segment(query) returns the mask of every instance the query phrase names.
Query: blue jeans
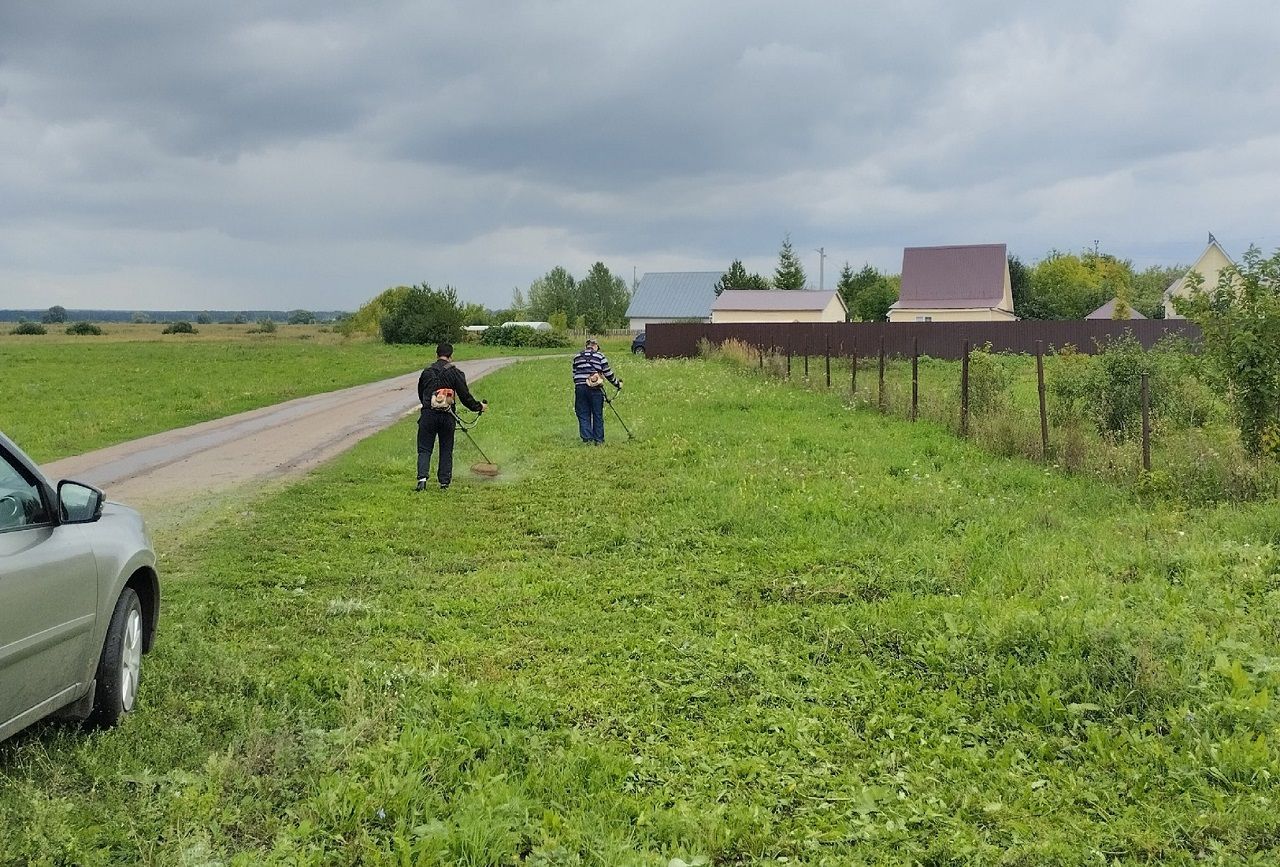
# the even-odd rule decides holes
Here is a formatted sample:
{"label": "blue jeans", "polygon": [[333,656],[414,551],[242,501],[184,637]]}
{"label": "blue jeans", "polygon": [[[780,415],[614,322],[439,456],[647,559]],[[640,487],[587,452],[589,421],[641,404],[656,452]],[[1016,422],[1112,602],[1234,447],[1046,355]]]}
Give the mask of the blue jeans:
{"label": "blue jeans", "polygon": [[603,410],[605,397],[603,388],[594,388],[580,384],[575,386],[574,408],[579,424],[580,437],[584,443],[590,442],[603,443],[605,435]]}

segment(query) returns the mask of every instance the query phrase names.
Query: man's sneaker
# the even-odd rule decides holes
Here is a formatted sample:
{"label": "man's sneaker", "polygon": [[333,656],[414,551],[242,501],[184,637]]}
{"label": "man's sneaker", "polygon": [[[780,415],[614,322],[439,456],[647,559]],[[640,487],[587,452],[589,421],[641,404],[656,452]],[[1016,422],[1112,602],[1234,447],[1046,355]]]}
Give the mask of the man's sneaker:
{"label": "man's sneaker", "polygon": [[447,484],[441,484],[440,486],[440,490],[444,491],[449,489],[449,484],[445,483]]}
{"label": "man's sneaker", "polygon": [[425,490],[427,480],[424,478],[418,480],[415,488],[415,492],[421,492]]}

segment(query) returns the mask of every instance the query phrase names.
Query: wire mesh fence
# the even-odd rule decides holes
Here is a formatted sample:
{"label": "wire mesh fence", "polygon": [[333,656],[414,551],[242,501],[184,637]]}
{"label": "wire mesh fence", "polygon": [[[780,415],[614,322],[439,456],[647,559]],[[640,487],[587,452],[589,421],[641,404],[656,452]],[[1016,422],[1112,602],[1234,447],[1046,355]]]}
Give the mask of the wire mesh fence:
{"label": "wire mesh fence", "polygon": [[[964,345],[956,361],[926,357],[915,340],[907,357],[893,357],[885,340],[865,354],[852,347],[842,354],[825,344],[816,352],[731,341],[716,345],[704,340],[701,354],[728,355],[739,365],[800,387],[831,392],[854,404],[914,422],[933,423],[997,453],[1045,462],[1072,472],[1085,472],[1172,493],[1189,500],[1248,499],[1280,495],[1280,476],[1275,459],[1254,460],[1244,454],[1221,395],[1191,394],[1192,383],[1144,369],[1110,371],[1108,384],[1115,394],[1068,388],[1072,366],[1090,360],[1074,352],[1050,353],[1042,341],[1028,354],[992,353],[989,346]],[[1212,413],[1197,408],[1196,403],[1217,400]],[[1212,386],[1197,385],[1202,393]]]}

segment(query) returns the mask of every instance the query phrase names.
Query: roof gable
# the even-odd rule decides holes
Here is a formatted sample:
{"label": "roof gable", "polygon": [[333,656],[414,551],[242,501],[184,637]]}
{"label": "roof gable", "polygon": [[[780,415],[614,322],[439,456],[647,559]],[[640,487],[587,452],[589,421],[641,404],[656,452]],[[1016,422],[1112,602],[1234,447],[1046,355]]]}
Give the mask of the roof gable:
{"label": "roof gable", "polygon": [[643,275],[633,294],[626,314],[627,318],[653,318],[704,319],[709,318],[712,304],[715,300],[715,285],[723,272],[650,272]]}
{"label": "roof gable", "polygon": [[900,296],[896,306],[900,309],[994,308],[1011,309],[1011,299],[1008,294],[1009,278],[1006,245],[1002,244],[972,245],[904,248]]}
{"label": "roof gable", "polygon": [[1192,272],[1199,274],[1203,279],[1202,288],[1207,291],[1215,290],[1222,268],[1236,264],[1211,234],[1210,239],[1205,249],[1191,267],[1183,275],[1172,282],[1166,290],[1166,299],[1187,294],[1191,291],[1188,281]]}
{"label": "roof gable", "polygon": [[[1114,319],[1114,316],[1117,299],[1113,298],[1085,316],[1087,320],[1107,320]],[[1144,315],[1135,309],[1130,304],[1128,320],[1147,319]]]}

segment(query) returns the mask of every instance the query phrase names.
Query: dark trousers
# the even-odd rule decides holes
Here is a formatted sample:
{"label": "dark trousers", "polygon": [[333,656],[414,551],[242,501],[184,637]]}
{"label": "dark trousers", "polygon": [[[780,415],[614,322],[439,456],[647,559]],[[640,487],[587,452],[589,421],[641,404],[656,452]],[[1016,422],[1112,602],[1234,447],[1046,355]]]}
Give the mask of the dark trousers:
{"label": "dark trousers", "polygon": [[605,438],[603,409],[605,397],[603,387],[594,388],[579,383],[575,388],[575,411],[579,424],[580,436],[583,442],[592,442],[603,443]]}
{"label": "dark trousers", "polygon": [[454,415],[450,412],[425,409],[420,414],[417,439],[417,466],[419,479],[430,478],[430,465],[436,439],[439,439],[438,481],[442,486],[451,484],[456,421]]}

